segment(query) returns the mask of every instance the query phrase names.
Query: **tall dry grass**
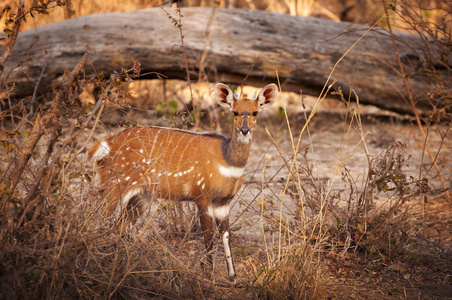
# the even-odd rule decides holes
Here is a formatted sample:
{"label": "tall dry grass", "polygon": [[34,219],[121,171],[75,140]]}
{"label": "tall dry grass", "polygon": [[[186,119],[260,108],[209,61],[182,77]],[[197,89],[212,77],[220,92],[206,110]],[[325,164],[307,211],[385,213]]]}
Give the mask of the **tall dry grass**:
{"label": "tall dry grass", "polygon": [[[85,148],[95,140],[114,133],[120,127],[133,126],[142,120],[126,100],[131,99],[130,85],[139,72],[139,64],[112,74],[109,78],[85,77],[86,57],[66,77],[60,89],[42,106],[33,111],[22,102],[1,112],[0,213],[0,299],[39,298],[198,298],[241,299],[245,298],[310,299],[334,297],[334,284],[329,276],[327,257],[332,256],[340,260],[349,252],[366,257],[366,267],[414,256],[427,247],[411,230],[413,200],[429,201],[427,178],[433,163],[423,164],[417,178],[408,174],[406,158],[399,142],[379,153],[373,153],[368,150],[369,137],[360,113],[359,94],[353,99],[342,99],[346,112],[342,119],[341,143],[335,155],[336,161],[327,178],[323,178],[308,157],[315,149],[309,131],[317,115],[317,109],[335,88],[334,82],[327,82],[312,111],[304,116],[301,128],[299,122],[290,119],[288,109],[282,105],[282,123],[287,133],[283,138],[270,129],[263,130],[278,156],[278,166],[271,167],[265,156],[248,172],[262,174],[251,198],[246,193],[238,195],[234,205],[239,206],[237,221],[248,211],[258,220],[259,241],[249,241],[238,230],[233,242],[239,275],[234,283],[226,279],[221,250],[215,248],[215,272],[210,274],[201,269],[199,261],[204,259],[202,239],[192,206],[178,203],[155,203],[153,210],[134,227],[117,217],[102,218],[102,195],[96,191],[92,183],[92,171],[84,159]],[[157,120],[170,126],[189,126],[192,111],[175,109],[174,97],[168,97],[169,101],[161,101],[151,113]],[[365,157],[365,175],[357,178],[347,170],[347,163],[357,159],[359,153]],[[89,84],[96,86],[93,103],[78,101]],[[208,110],[204,110],[204,126],[213,127]],[[250,190],[251,183],[246,183],[243,190]],[[336,189],[338,182],[347,188]],[[161,83],[165,89],[173,83]],[[226,120],[222,127],[231,126]],[[162,100],[168,96],[164,90]]]}
{"label": "tall dry grass", "polygon": [[[92,139],[91,132],[98,136],[108,130],[103,124],[103,114],[118,108],[127,111],[131,108],[121,101],[123,86],[128,84],[127,76],[106,81],[98,100],[96,114],[88,104],[79,112],[80,107],[67,102],[61,109],[65,112],[53,126],[61,128],[61,135],[44,135],[36,145],[14,192],[4,188],[1,200],[2,209],[1,224],[1,298],[110,298],[193,297],[240,299],[244,298],[317,299],[331,295],[333,287],[326,270],[325,255],[332,253],[339,255],[351,251],[366,253],[371,262],[376,255],[400,257],[410,244],[410,236],[405,234],[410,214],[405,205],[420,192],[427,196],[425,183],[419,190],[419,183],[405,175],[403,158],[396,145],[379,156],[370,153],[366,186],[357,184],[357,179],[346,173],[344,161],[353,161],[357,153],[365,151],[366,136],[361,134],[362,140],[355,150],[338,153],[337,166],[330,180],[321,179],[309,160],[310,146],[306,128],[298,133],[298,126],[286,120],[293,146],[291,150],[272,137],[272,131],[268,130],[269,142],[280,151],[282,164],[278,166],[279,174],[261,167],[247,171],[262,173],[262,180],[256,190],[260,193],[254,199],[239,195],[236,201],[252,209],[251,215],[259,216],[260,242],[247,241],[237,229],[233,244],[239,274],[235,283],[225,279],[226,272],[219,240],[215,249],[215,273],[209,274],[202,270],[199,263],[204,257],[202,237],[193,208],[175,203],[161,203],[135,226],[123,223],[114,215],[111,220],[104,220],[101,209],[102,195],[96,192],[91,182],[92,172],[84,160],[83,148]],[[3,131],[2,186],[10,177],[11,172],[38,119],[27,119],[25,107],[22,122],[17,123],[11,131]],[[344,119],[344,148],[353,129],[360,128],[359,109],[350,107],[351,118]],[[344,181],[350,188],[340,192],[334,188],[335,181]],[[377,201],[377,197],[390,199],[384,207]],[[3,124],[8,125],[10,115],[4,115]],[[79,128],[76,124],[88,124]],[[264,155],[262,165],[266,164]]]}

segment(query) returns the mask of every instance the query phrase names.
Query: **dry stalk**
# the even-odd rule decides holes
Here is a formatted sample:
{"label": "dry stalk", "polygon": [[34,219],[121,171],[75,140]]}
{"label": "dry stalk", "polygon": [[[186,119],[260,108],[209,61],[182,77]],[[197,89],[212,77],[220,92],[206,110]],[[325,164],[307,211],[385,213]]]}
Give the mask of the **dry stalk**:
{"label": "dry stalk", "polygon": [[[44,115],[41,119],[38,115],[35,125],[28,139],[21,148],[18,160],[9,178],[6,178],[5,187],[2,188],[3,190],[2,196],[4,203],[9,202],[13,194],[21,175],[24,170],[26,165],[31,157],[33,151],[36,145],[49,126],[56,127],[53,123],[59,119],[58,115],[64,98],[69,89],[75,82],[78,75],[83,69],[86,63],[88,56],[85,54],[69,75],[67,79],[59,91],[52,103],[52,105],[49,113]],[[25,202],[23,206],[27,206]]]}
{"label": "dry stalk", "polygon": [[[4,66],[6,61],[10,55],[13,47],[15,43],[23,18],[25,9],[24,8],[25,4],[25,0],[20,0],[18,5],[18,9],[15,17],[13,29],[11,30],[10,35],[6,40],[4,44],[5,48],[3,53],[0,56],[0,76],[1,76],[4,70]],[[0,100],[1,105],[5,105],[1,97]],[[3,85],[2,88],[3,90]]]}
{"label": "dry stalk", "polygon": [[[415,116],[416,122],[421,133],[424,139],[424,143],[427,151],[437,173],[443,187],[446,189],[446,184],[439,168],[437,164],[434,156],[431,150],[430,145],[427,139],[427,136],[422,125],[418,111],[416,107],[414,99],[406,77],[405,70],[403,66],[393,32],[392,25],[389,15],[388,11],[388,7],[386,1],[382,0],[383,4],[388,27],[393,45],[397,62],[399,67],[401,77],[403,81],[405,89],[408,95],[408,99],[409,99],[412,110]],[[450,194],[448,190],[446,190],[446,195],[450,200]]]}
{"label": "dry stalk", "polygon": [[187,58],[186,49],[184,45],[184,37],[182,27],[182,14],[181,9],[179,6],[176,10],[177,15],[178,13],[178,19],[175,18],[162,7],[162,9],[167,15],[173,24],[175,26],[178,28],[181,41],[181,46],[183,53],[186,73],[187,75],[187,83],[190,91],[190,95],[192,103],[193,109],[193,117],[195,125],[195,129],[198,130],[199,128],[199,122],[196,109],[197,108],[194,97],[191,84]]}

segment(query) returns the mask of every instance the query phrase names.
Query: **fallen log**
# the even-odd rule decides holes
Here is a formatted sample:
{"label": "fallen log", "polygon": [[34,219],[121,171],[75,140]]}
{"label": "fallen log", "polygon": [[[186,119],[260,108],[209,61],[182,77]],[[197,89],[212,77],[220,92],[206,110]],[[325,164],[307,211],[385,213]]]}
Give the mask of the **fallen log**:
{"label": "fallen log", "polygon": [[[254,10],[199,8],[183,8],[182,25],[185,49],[192,80],[197,80],[200,68],[204,80],[241,84],[246,77],[246,84],[260,86],[276,81],[277,73],[284,90],[319,95],[335,65],[347,51],[351,49],[339,63],[330,79],[329,83],[335,82],[347,96],[351,89],[355,90],[361,102],[398,112],[412,112],[401,77],[398,73],[391,37],[384,30],[373,30],[365,34],[369,27],[348,23],[312,18],[300,17]],[[160,73],[171,79],[187,79],[179,29],[171,21],[167,12],[158,7],[133,12],[90,15],[54,23],[20,33],[12,53],[5,66],[4,78],[10,68],[20,65],[11,72],[7,82],[16,84],[15,97],[24,97],[32,94],[46,64],[37,92],[44,93],[60,82],[64,72],[73,68],[84,54],[88,53],[92,68],[86,72],[102,72],[108,74],[123,67],[131,67],[133,59],[140,60],[144,78],[155,78],[155,72]],[[424,97],[431,87],[427,78],[415,70],[419,65],[419,54],[423,51],[414,36],[403,33],[396,33],[399,54],[410,76],[408,82],[418,100],[417,106],[423,111],[431,107]],[[169,13],[177,20],[178,16],[174,10],[168,9]],[[351,46],[362,37],[352,49]]]}

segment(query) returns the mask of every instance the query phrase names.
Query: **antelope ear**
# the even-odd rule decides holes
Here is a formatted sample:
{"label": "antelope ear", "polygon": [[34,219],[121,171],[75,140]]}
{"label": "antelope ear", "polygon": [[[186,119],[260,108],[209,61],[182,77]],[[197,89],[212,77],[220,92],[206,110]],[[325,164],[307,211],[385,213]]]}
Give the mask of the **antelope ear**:
{"label": "antelope ear", "polygon": [[264,87],[260,92],[256,101],[258,101],[259,109],[260,110],[270,106],[276,101],[278,94],[278,88],[276,85],[272,83]]}
{"label": "antelope ear", "polygon": [[234,101],[234,97],[233,93],[228,86],[222,83],[217,83],[214,87],[214,93],[216,101],[221,105],[221,106],[226,107],[232,110]]}

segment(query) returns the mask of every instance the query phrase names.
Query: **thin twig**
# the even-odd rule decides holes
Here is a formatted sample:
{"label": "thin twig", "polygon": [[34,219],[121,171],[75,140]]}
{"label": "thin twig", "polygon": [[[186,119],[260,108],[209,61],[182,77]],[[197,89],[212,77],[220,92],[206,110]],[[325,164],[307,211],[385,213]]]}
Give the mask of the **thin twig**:
{"label": "thin twig", "polygon": [[30,103],[30,110],[28,114],[27,113],[27,118],[31,118],[32,115],[33,117],[34,111],[34,102],[36,101],[36,97],[37,91],[44,73],[48,64],[50,58],[47,58],[43,66],[34,90],[33,93]]}
{"label": "thin twig", "polygon": [[174,25],[179,29],[179,31],[181,42],[181,46],[183,53],[186,72],[187,77],[187,81],[190,92],[191,100],[193,108],[193,117],[195,125],[195,129],[198,130],[199,128],[199,122],[196,109],[196,104],[194,99],[193,92],[191,84],[190,76],[189,72],[187,55],[184,43],[184,37],[182,27],[182,15],[181,8],[179,7],[175,10],[178,14],[178,19],[175,18],[162,7],[162,9],[167,15],[171,20]]}

